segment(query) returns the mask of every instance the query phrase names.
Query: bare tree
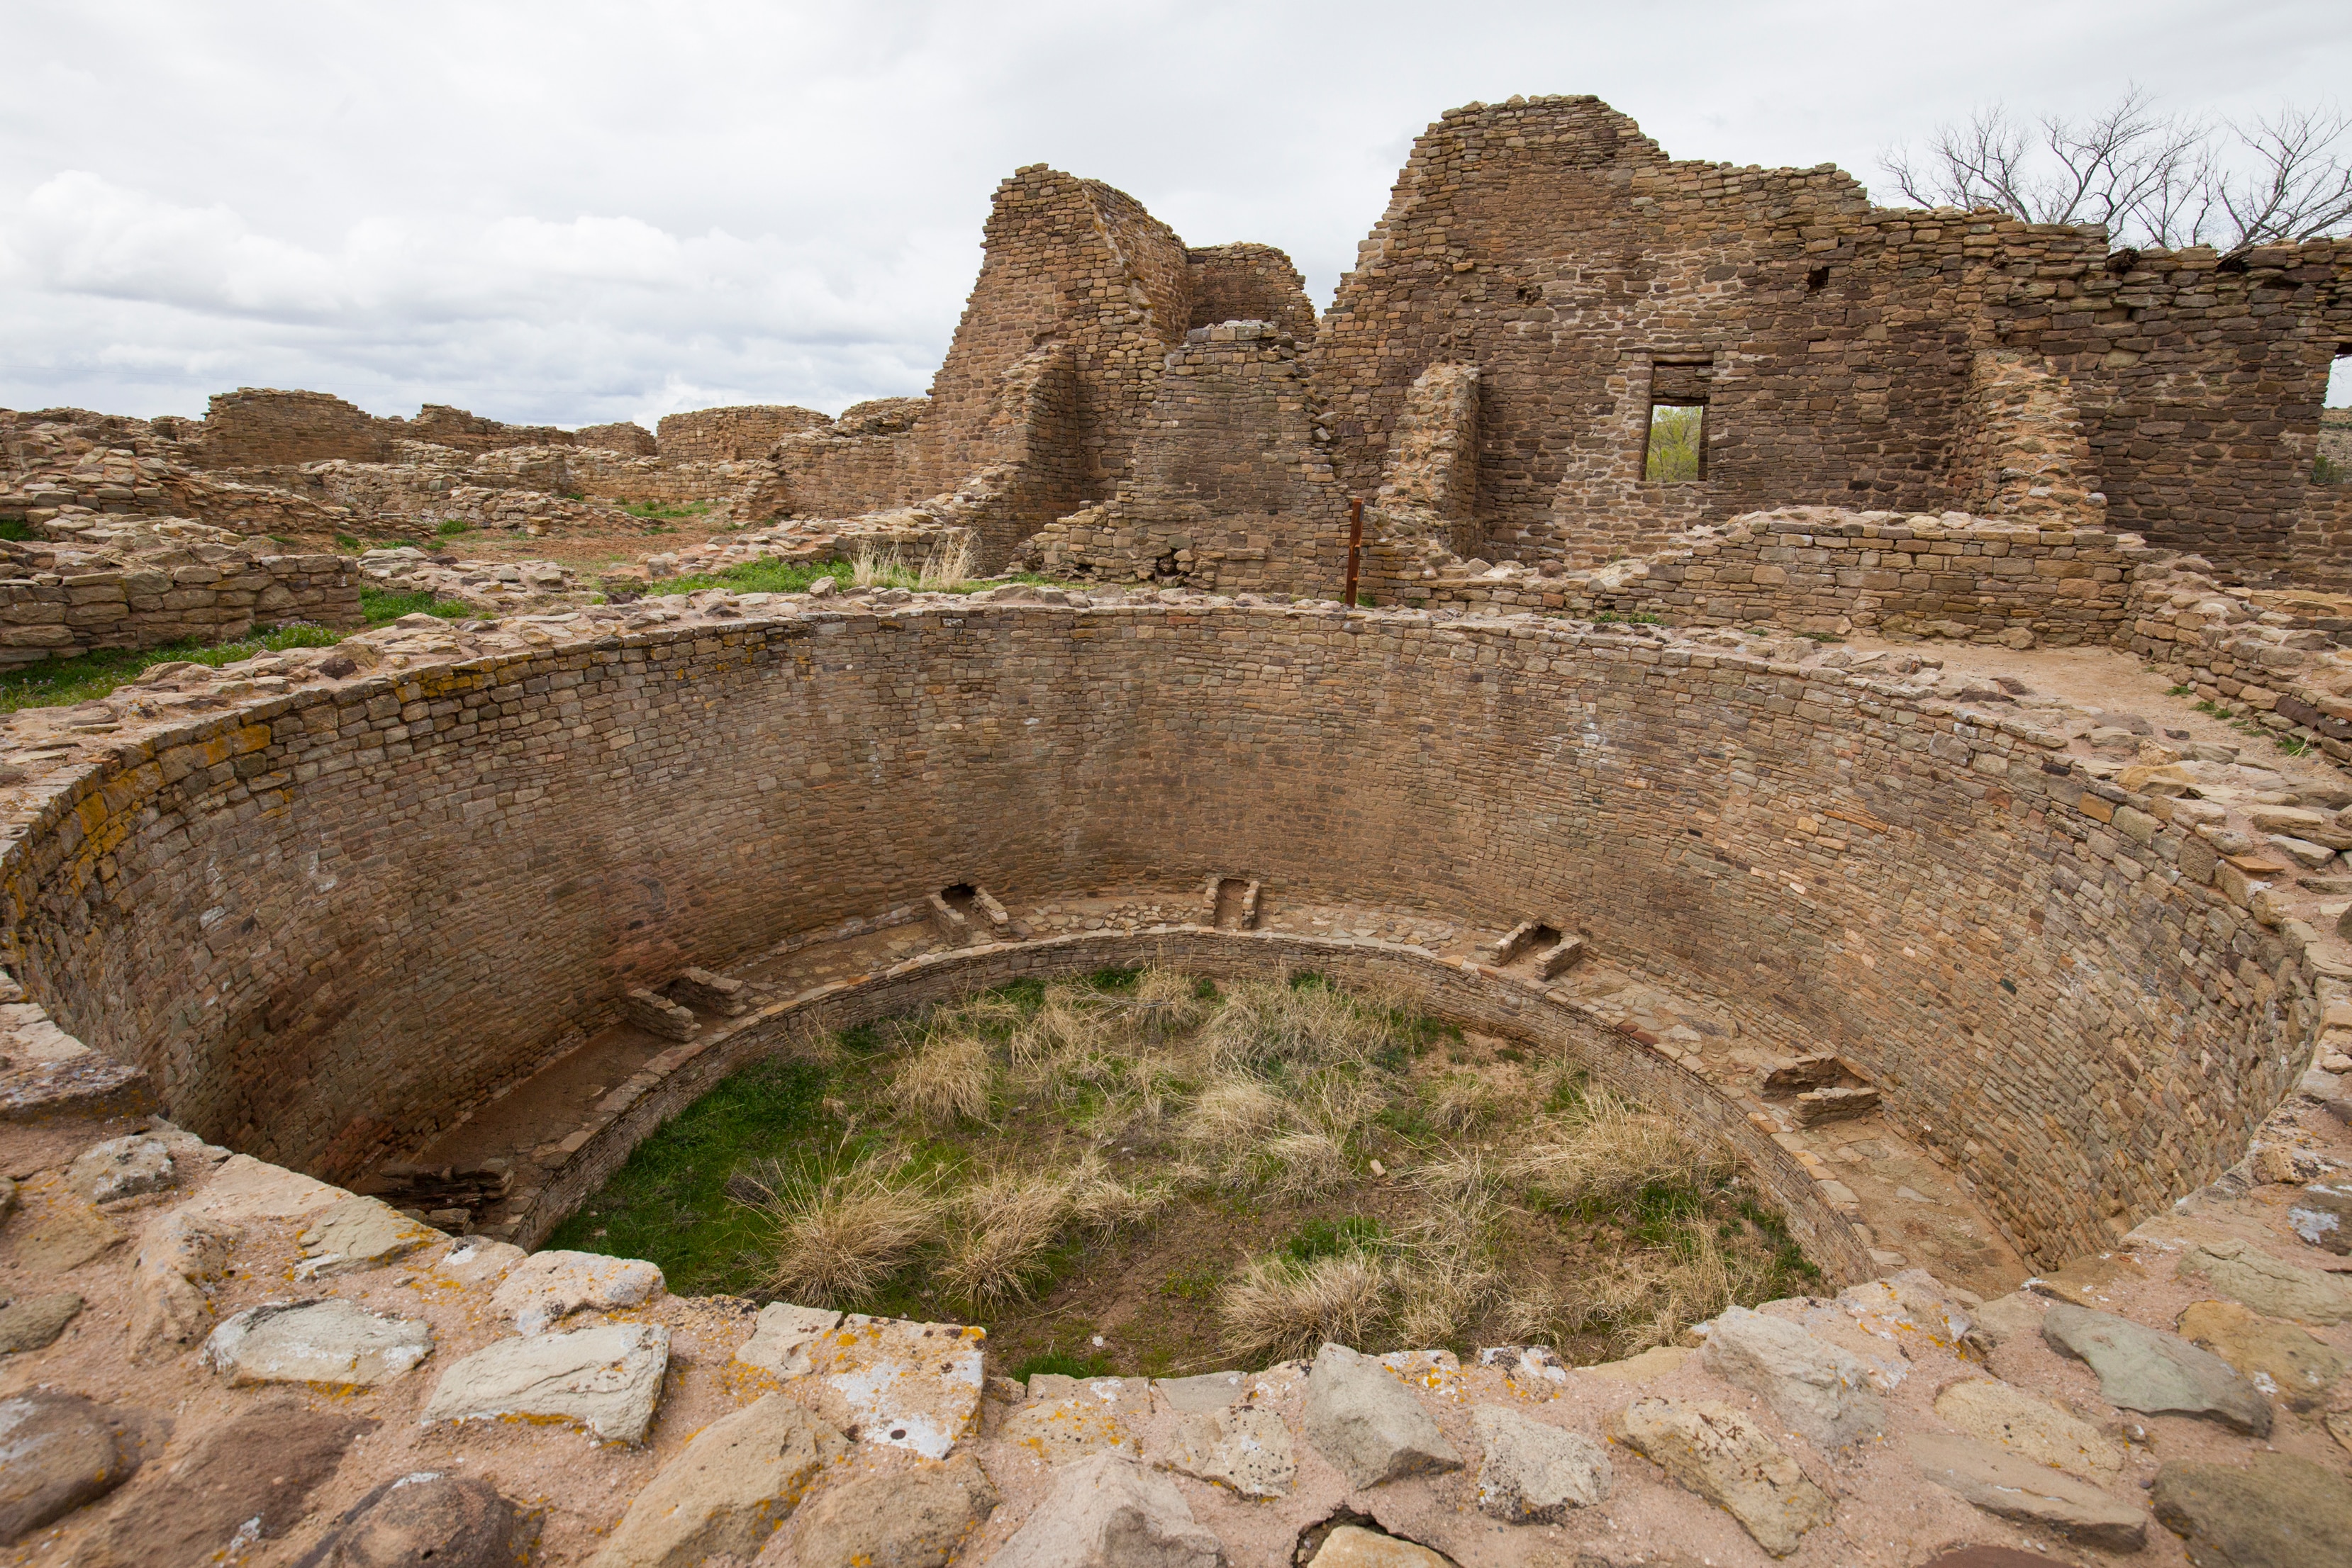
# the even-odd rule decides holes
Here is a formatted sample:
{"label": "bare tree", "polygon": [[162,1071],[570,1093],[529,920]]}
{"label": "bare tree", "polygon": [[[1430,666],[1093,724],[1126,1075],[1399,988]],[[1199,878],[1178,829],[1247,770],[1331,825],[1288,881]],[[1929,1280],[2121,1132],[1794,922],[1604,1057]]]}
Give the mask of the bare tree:
{"label": "bare tree", "polygon": [[2231,251],[2259,244],[2318,237],[2352,228],[2352,162],[2336,151],[2352,121],[2338,110],[2290,108],[2246,125],[2162,111],[2149,92],[2134,85],[2111,107],[2081,120],[2050,114],[2028,124],[2000,103],[1976,110],[1965,125],[1941,125],[1922,151],[1898,147],[1881,160],[1905,198],[1924,206],[1993,207],[2036,223],[2103,225],[2114,243],[2174,248],[2205,243]]}

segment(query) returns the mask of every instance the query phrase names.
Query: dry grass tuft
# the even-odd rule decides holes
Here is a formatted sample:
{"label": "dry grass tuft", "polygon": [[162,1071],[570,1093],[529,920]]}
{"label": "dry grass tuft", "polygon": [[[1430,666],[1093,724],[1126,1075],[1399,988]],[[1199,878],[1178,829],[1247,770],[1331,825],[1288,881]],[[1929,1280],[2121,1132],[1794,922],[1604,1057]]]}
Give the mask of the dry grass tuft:
{"label": "dry grass tuft", "polygon": [[1208,1018],[1214,1002],[1199,995],[1195,980],[1180,973],[1153,967],[1145,969],[1139,977],[1129,1009],[1134,1033],[1147,1043],[1156,1046],[1173,1036],[1193,1030]]}
{"label": "dry grass tuft", "polygon": [[964,1232],[952,1243],[940,1270],[940,1281],[954,1294],[978,1301],[999,1301],[1024,1297],[1039,1274],[1045,1256],[1054,1246],[1070,1206],[1069,1186],[1065,1179],[1030,1174],[1001,1175],[967,1190],[954,1201]]}
{"label": "dry grass tuft", "polygon": [[913,588],[924,591],[945,591],[959,589],[971,579],[977,564],[977,537],[971,530],[961,530],[951,538],[933,547],[914,576]]}
{"label": "dry grass tuft", "polygon": [[1561,1317],[1580,1332],[1607,1333],[1615,1354],[1624,1356],[1675,1341],[1685,1327],[1718,1315],[1732,1301],[1738,1279],[1709,1225],[1687,1221],[1672,1249],[1626,1260],[1623,1266],[1581,1281],[1562,1304]]}
{"label": "dry grass tuft", "polygon": [[1400,1274],[1402,1289],[1394,1311],[1395,1335],[1405,1347],[1421,1348],[1453,1343],[1494,1299],[1500,1276],[1475,1244],[1464,1245],[1450,1240],[1414,1244]]}
{"label": "dry grass tuft", "polygon": [[989,1043],[974,1034],[934,1034],[901,1061],[887,1090],[891,1103],[901,1113],[914,1116],[929,1127],[943,1127],[961,1119],[986,1120],[991,1073]]}
{"label": "dry grass tuft", "polygon": [[1202,1033],[1213,1066],[1220,1071],[1261,1073],[1281,1071],[1307,1071],[1340,1065],[1360,1065],[1394,1042],[1395,1029],[1388,1018],[1360,1006],[1342,992],[1321,985],[1292,986],[1282,982],[1244,982],[1232,988],[1224,1003]]}
{"label": "dry grass tuft", "polygon": [[1223,1168],[1233,1169],[1245,1163],[1259,1143],[1281,1123],[1286,1113],[1282,1100],[1263,1082],[1250,1076],[1233,1074],[1213,1080],[1200,1093],[1181,1129],[1183,1138]]}
{"label": "dry grass tuft", "polygon": [[934,1182],[899,1180],[875,1157],[868,1156],[819,1174],[787,1174],[771,1166],[738,1174],[752,1203],[772,1224],[774,1236],[766,1280],[771,1289],[793,1300],[825,1306],[848,1305],[877,1288],[939,1233],[941,1207]]}
{"label": "dry grass tuft", "polygon": [[1506,1116],[1513,1092],[1520,1087],[1514,1075],[1486,1072],[1475,1070],[1452,1070],[1427,1089],[1429,1122],[1447,1135],[1459,1135],[1495,1123]]}
{"label": "dry grass tuft", "polygon": [[1237,1357],[1278,1359],[1311,1355],[1327,1339],[1353,1346],[1368,1343],[1381,1326],[1391,1285],[1384,1261],[1359,1250],[1318,1259],[1303,1266],[1267,1259],[1254,1263],[1220,1289],[1217,1310],[1226,1349]]}
{"label": "dry grass tuft", "polygon": [[1297,1131],[1278,1135],[1264,1143],[1257,1153],[1266,1166],[1266,1185],[1273,1193],[1290,1197],[1318,1197],[1345,1185],[1352,1175],[1345,1150],[1338,1141],[1322,1131]]}
{"label": "dry grass tuft", "polygon": [[1728,1151],[1718,1145],[1702,1148],[1670,1120],[1597,1085],[1587,1091],[1581,1106],[1561,1117],[1558,1124],[1564,1136],[1530,1145],[1512,1162],[1511,1172],[1565,1202],[1629,1198],[1653,1183],[1700,1189],[1727,1177],[1735,1167]]}

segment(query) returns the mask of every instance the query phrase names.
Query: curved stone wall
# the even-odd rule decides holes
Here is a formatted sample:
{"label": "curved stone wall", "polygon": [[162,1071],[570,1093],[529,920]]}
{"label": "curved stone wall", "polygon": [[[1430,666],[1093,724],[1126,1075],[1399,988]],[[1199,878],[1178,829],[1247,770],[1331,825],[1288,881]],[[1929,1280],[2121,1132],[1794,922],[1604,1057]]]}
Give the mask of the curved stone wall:
{"label": "curved stone wall", "polygon": [[1134,604],[1066,608],[932,601],[883,612],[772,601],[679,625],[607,632],[298,691],[120,743],[106,764],[58,781],[5,853],[4,913],[27,987],[89,1045],[150,1067],[174,1117],[216,1139],[334,1177],[424,1139],[640,986],[975,881],[1015,901],[1118,884],[1197,888],[1207,874],[1245,873],[1288,894],[1423,909],[1498,929],[1534,915],[1589,931],[1610,961],[1725,1004],[1768,1042],[1841,1051],[1879,1083],[1906,1131],[1950,1157],[2037,1257],[2077,1253],[2228,1166],[2305,1063],[2314,970],[2346,973],[2305,926],[2264,926],[2218,886],[2211,852],[2053,756],[2060,739],[1841,674],[1527,620],[1484,622],[1312,607]]}

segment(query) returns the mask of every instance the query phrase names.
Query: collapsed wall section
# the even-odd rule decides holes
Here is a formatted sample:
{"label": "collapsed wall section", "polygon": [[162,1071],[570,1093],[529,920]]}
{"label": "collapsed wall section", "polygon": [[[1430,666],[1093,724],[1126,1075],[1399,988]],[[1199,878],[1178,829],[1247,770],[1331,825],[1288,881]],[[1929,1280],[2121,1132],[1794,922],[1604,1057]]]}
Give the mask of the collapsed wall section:
{"label": "collapsed wall section", "polygon": [[388,461],[396,440],[422,441],[470,452],[484,452],[508,446],[572,445],[573,434],[553,427],[509,425],[446,405],[425,404],[415,420],[374,416],[340,398],[323,392],[243,388],[211,397],[205,420],[185,433],[192,454],[204,467],[231,469],[301,464],[333,459],[370,462]]}
{"label": "collapsed wall section", "polygon": [[[2308,1057],[2315,966],[2346,975],[2305,926],[2265,927],[2210,852],[2152,800],[2045,761],[2064,738],[1840,674],[1547,625],[1192,605],[1062,610],[958,603],[890,615],[789,612],[600,636],[257,702],[127,746],[43,794],[0,873],[16,971],[75,1035],[154,1074],[175,1119],[254,1152],[337,1175],[417,1144],[543,1058],[564,1029],[602,1021],[622,992],[977,880],[1016,899],[1119,884],[1195,886],[1213,869],[1249,864],[1297,898],[1427,910],[1499,930],[1542,908],[1593,931],[1614,961],[1731,1009],[1765,1040],[1832,1043],[1879,1085],[1903,1127],[1955,1164],[2040,1259],[2074,1255],[2227,1166]],[[745,874],[783,837],[797,846],[781,873]]]}
{"label": "collapsed wall section", "polygon": [[831,425],[830,418],[815,411],[792,405],[746,405],[699,410],[666,415],[658,422],[655,444],[660,457],[669,462],[730,462],[765,458],[781,437]]}

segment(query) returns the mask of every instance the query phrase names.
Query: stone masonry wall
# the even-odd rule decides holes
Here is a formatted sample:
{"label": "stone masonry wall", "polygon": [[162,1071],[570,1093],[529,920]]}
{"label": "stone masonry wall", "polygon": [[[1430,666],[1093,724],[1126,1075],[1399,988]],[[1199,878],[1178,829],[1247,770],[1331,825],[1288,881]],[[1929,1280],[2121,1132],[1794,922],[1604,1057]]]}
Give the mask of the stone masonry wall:
{"label": "stone masonry wall", "polygon": [[1286,253],[1269,245],[1244,242],[1188,250],[1188,329],[1200,329],[1230,321],[1256,320],[1266,322],[1302,343],[1311,342],[1317,331],[1317,318],[1300,276]]}
{"label": "stone masonry wall", "polygon": [[765,457],[780,437],[827,426],[833,421],[816,411],[788,405],[747,405],[709,409],[666,415],[658,423],[656,440],[659,455],[668,461],[730,462]]}
{"label": "stone masonry wall", "polygon": [[100,649],[155,647],[185,640],[210,644],[239,637],[257,626],[301,622],[344,629],[363,625],[355,563],[332,553],[252,555],[223,549],[215,560],[182,558],[175,562],[142,562],[89,570],[42,570],[0,577],[0,667]]}
{"label": "stone masonry wall", "polygon": [[[1940,511],[1968,435],[1977,355],[1995,350],[2036,356],[2071,386],[2092,457],[2082,488],[2107,496],[2109,524],[2251,573],[2329,562],[2296,535],[2309,507],[2336,508],[2309,476],[2329,362],[2352,327],[2352,241],[2322,241],[2223,258],[2208,250],[2109,254],[2100,230],[2028,225],[1998,214],[1874,209],[1859,183],[1835,169],[1768,170],[1670,161],[1631,120],[1591,98],[1552,98],[1453,110],[1422,136],[1318,337],[1317,371],[1338,421],[1334,458],[1343,486],[1364,492],[1380,471],[1412,380],[1432,362],[1476,362],[1485,377],[1478,510],[1486,557],[1586,564],[1654,549],[1690,524],[1790,503]],[[1706,476],[1694,484],[1643,481],[1641,455],[1654,395],[1706,401]]]}
{"label": "stone masonry wall", "polygon": [[1181,349],[1167,356],[1151,408],[1140,426],[1134,474],[1109,506],[1076,512],[1036,532],[1022,553],[1048,573],[1118,581],[1159,580],[1228,592],[1243,591],[1337,594],[1343,572],[1347,510],[1325,454],[1325,424],[1291,336],[1257,320],[1192,329]]}
{"label": "stone masonry wall", "polygon": [[445,405],[425,404],[415,420],[373,416],[341,399],[323,392],[246,388],[212,396],[204,423],[188,434],[189,445],[205,467],[230,468],[307,463],[337,458],[366,462],[388,461],[394,441],[415,440],[478,453],[507,446],[570,445],[574,435],[558,428],[508,425]]}
{"label": "stone masonry wall", "polygon": [[541,1059],[562,1030],[601,1021],[625,989],[971,882],[1024,897],[1116,883],[1191,889],[1241,867],[1291,894],[1423,909],[1502,929],[1540,910],[1592,931],[1614,962],[1843,1051],[1885,1092],[1893,1115],[1972,1179],[2014,1232],[2045,1258],[2078,1253],[2228,1166],[2308,1059],[2314,974],[2352,975],[2306,926],[2262,924],[2258,890],[2168,823],[2168,808],[2046,759],[2064,738],[1857,676],[1533,621],[1447,622],[1415,614],[1194,605],[1059,608],[941,601],[880,614],[766,600],[750,616],[718,597],[677,626],[665,611],[564,642],[304,689],[127,740],[99,765],[34,785],[0,873],[0,913],[29,989],[94,1049],[148,1066],[175,1115],[212,1136],[331,1174],[407,1146]]}
{"label": "stone masonry wall", "polygon": [[[946,360],[935,380],[924,427],[930,480],[924,492],[950,487],[965,476],[1009,460],[1014,435],[1000,414],[1004,378],[1017,361],[1050,342],[1066,345],[1075,372],[1069,459],[1085,487],[1074,500],[1108,499],[1127,472],[1137,428],[1150,402],[1161,361],[1187,329],[1189,265],[1182,241],[1130,198],[1108,186],[1033,165],[999,185],[985,232],[983,264]],[[1060,514],[1049,512],[1028,520],[1033,529]]]}
{"label": "stone masonry wall", "polygon": [[1859,629],[1897,635],[1944,636],[2020,646],[2116,643],[2129,626],[2133,571],[2156,555],[2133,537],[2097,529],[2059,530],[1948,513],[1935,517],[1790,507],[1736,518],[1723,530],[1700,529],[1680,549],[1605,569],[1547,576],[1510,564],[1474,572],[1471,563],[1424,564],[1407,546],[1385,545],[1370,552],[1362,580],[1379,601],[1556,612],[1582,616],[1655,617],[1679,626],[1773,626],[1806,632],[1841,634]]}

